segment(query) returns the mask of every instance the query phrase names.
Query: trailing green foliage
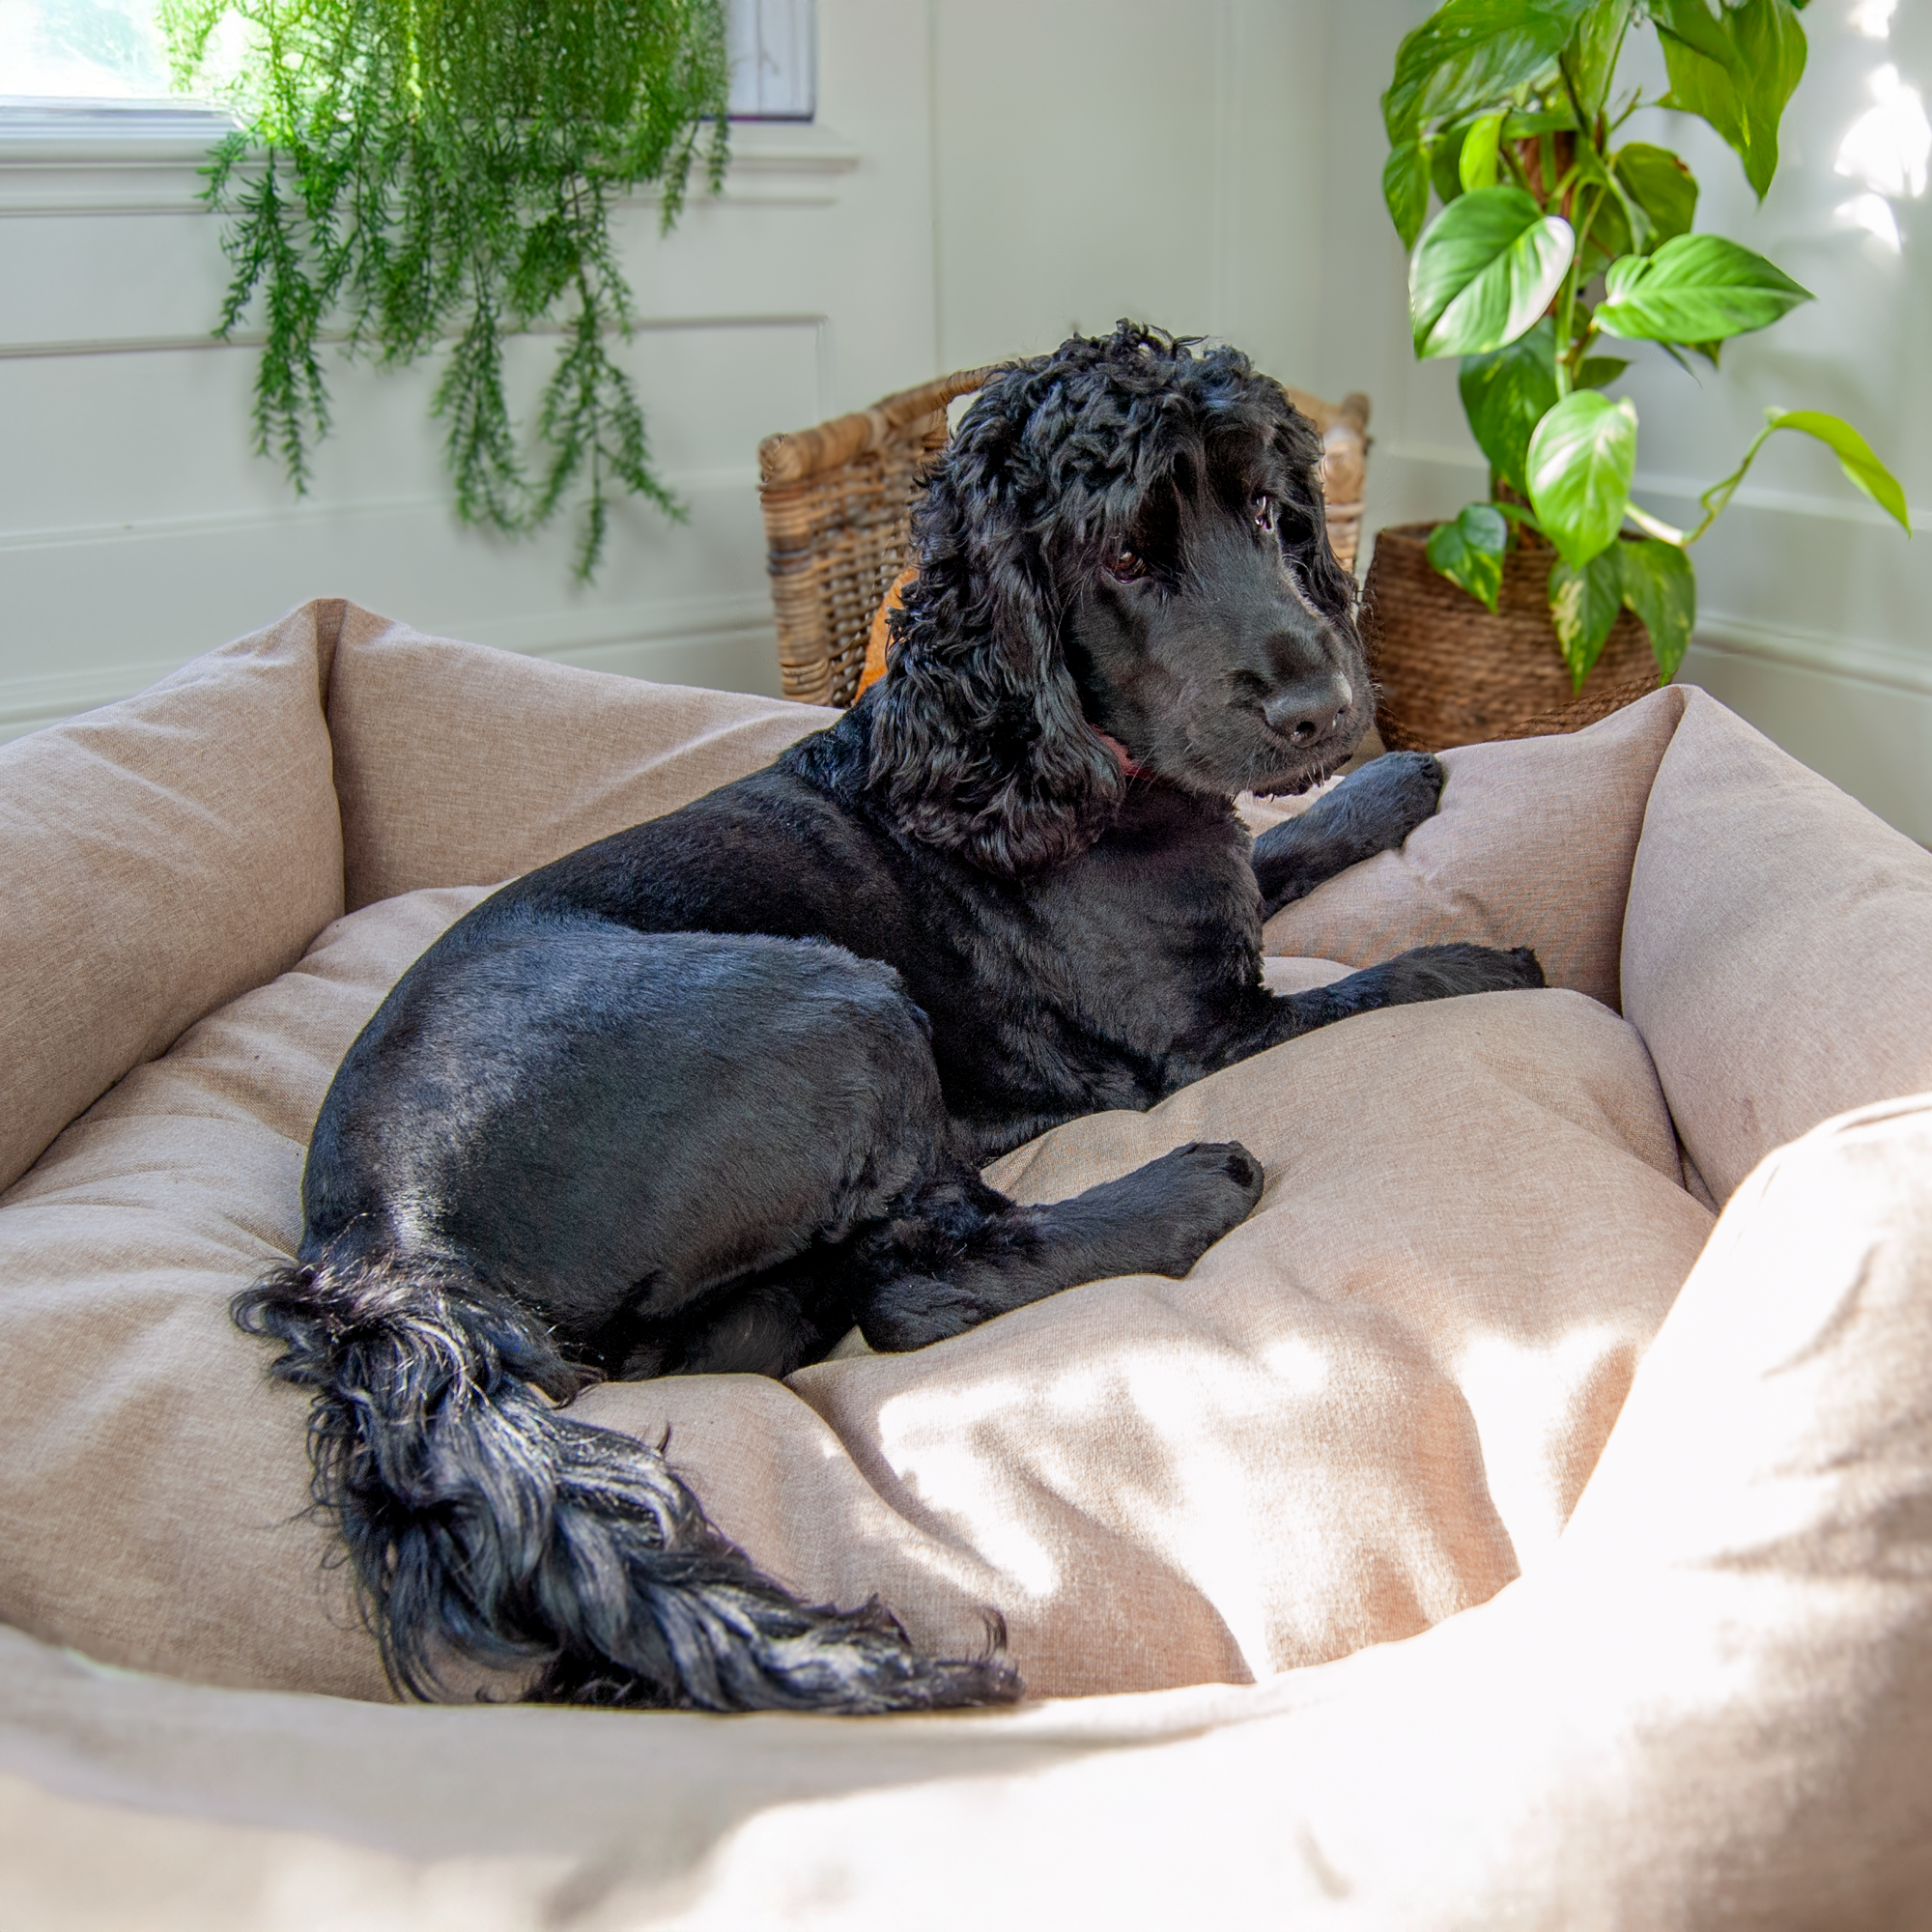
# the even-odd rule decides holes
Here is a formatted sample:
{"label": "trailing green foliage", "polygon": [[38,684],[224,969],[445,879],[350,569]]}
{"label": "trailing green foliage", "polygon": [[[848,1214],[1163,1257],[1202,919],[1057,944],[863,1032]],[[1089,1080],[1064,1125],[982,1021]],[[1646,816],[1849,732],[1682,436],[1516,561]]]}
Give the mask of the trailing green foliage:
{"label": "trailing green foliage", "polygon": [[[1616,136],[1639,105],[1663,105],[1702,116],[1734,151],[1760,200],[1776,171],[1778,122],[1805,66],[1803,0],[1448,0],[1403,41],[1382,107],[1391,149],[1382,178],[1389,213],[1411,259],[1409,310],[1417,356],[1461,356],[1461,393],[1471,429],[1491,467],[1494,504],[1474,504],[1434,532],[1428,554],[1439,572],[1494,610],[1510,520],[1536,532],[1556,551],[1548,585],[1553,630],[1578,688],[1625,607],[1643,621],[1662,675],[1676,673],[1695,618],[1695,577],[1687,553],[1727,504],[1766,439],[1781,428],[1807,434],[1833,449],[1847,477],[1910,530],[1902,489],[1853,427],[1821,412],[1773,412],[1735,472],[1705,494],[1703,521],[1679,531],[1632,501],[1639,431],[1634,404],[1602,393],[1630,364],[1591,351],[1601,336],[1657,343],[1677,361],[1693,353],[1717,367],[1722,341],[1771,325],[1812,295],[1769,261],[1725,238],[1692,233],[1700,189],[1690,170],[1667,149]],[[1661,38],[1670,87],[1659,101],[1614,98],[1617,64],[1631,30],[1648,21]],[[1429,220],[1432,189],[1444,206]]]}
{"label": "trailing green foliage", "polygon": [[[581,502],[577,575],[588,578],[603,553],[613,487],[683,514],[652,467],[644,421],[629,378],[611,353],[612,337],[629,338],[636,309],[610,230],[613,203],[640,186],[656,187],[664,230],[677,219],[701,138],[709,185],[719,186],[726,157],[724,0],[159,0],[180,82],[212,75],[242,124],[213,155],[206,198],[230,217],[224,244],[234,268],[218,332],[229,337],[255,312],[266,334],[254,399],[258,450],[278,453],[298,492],[308,481],[310,449],[330,424],[322,353],[330,340],[390,367],[446,351],[435,396],[459,516],[504,531],[526,531]],[[512,422],[504,368],[505,339],[520,332],[561,332],[563,342],[538,404],[530,458]]]}

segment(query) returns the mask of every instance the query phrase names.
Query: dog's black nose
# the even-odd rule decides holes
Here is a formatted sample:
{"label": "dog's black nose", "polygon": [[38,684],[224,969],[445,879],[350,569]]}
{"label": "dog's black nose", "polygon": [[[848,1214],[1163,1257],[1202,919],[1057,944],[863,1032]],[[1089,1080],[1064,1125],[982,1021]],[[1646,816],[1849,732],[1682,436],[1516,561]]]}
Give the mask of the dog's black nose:
{"label": "dog's black nose", "polygon": [[1319,677],[1300,680],[1264,699],[1262,713],[1269,727],[1298,747],[1315,744],[1325,734],[1352,700],[1351,687],[1340,673],[1331,671]]}

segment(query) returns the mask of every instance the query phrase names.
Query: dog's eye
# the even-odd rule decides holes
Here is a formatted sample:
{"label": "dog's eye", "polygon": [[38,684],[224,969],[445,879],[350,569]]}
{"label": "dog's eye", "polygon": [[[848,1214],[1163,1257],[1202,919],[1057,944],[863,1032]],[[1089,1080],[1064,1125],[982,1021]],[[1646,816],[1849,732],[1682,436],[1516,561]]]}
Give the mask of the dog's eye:
{"label": "dog's eye", "polygon": [[1249,500],[1249,510],[1257,529],[1264,532],[1271,532],[1276,528],[1277,501],[1270,494],[1264,492],[1255,494]]}
{"label": "dog's eye", "polygon": [[1147,564],[1134,551],[1122,547],[1112,552],[1105,560],[1105,568],[1110,576],[1120,582],[1130,582],[1145,579],[1149,573]]}

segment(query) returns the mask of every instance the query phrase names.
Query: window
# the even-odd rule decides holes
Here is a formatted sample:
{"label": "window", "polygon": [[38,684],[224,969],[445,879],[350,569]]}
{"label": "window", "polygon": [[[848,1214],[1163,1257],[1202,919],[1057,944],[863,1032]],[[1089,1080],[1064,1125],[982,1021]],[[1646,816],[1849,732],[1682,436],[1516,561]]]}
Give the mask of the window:
{"label": "window", "polygon": [[816,71],[815,0],[729,0],[727,32],[732,62],[730,115],[733,120],[811,121],[816,108]]}
{"label": "window", "polygon": [[[156,20],[156,0],[5,0],[0,6],[0,101],[168,101],[172,94],[166,44]],[[816,68],[815,0],[728,0],[727,32],[732,64],[730,110],[733,119],[810,121],[815,111]]]}
{"label": "window", "polygon": [[137,100],[165,100],[171,92],[166,44],[157,23],[154,0],[15,0],[0,7],[0,98],[17,97]]}

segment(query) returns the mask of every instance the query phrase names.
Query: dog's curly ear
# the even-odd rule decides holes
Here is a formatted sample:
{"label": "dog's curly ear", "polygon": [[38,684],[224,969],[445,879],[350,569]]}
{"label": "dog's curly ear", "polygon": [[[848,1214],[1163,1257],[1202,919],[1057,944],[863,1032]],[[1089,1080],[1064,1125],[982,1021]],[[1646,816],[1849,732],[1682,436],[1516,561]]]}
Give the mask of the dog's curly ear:
{"label": "dog's curly ear", "polygon": [[963,855],[990,873],[1010,876],[1052,868],[1090,847],[1116,814],[1126,788],[1121,765],[1087,723],[1059,641],[1065,603],[1057,588],[1074,560],[1052,553],[1049,519],[1031,515],[1023,433],[1028,398],[1015,394],[1009,413],[984,392],[973,422],[941,459],[912,518],[919,575],[891,619],[891,672],[871,693],[869,785],[909,837]]}

